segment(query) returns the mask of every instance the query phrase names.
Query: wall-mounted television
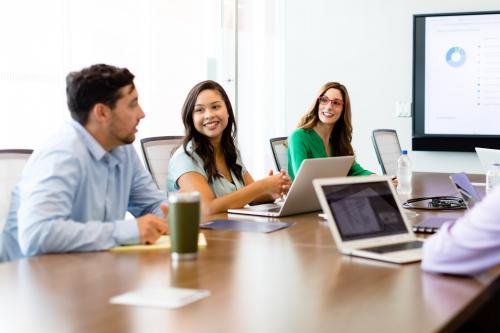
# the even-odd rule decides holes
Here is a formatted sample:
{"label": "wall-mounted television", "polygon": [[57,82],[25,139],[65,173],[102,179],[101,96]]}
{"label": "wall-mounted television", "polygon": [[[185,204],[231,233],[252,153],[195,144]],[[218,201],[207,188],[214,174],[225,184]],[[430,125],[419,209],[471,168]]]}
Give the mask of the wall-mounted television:
{"label": "wall-mounted television", "polygon": [[492,12],[426,14],[413,15],[413,97],[412,102],[413,126],[412,149],[430,151],[474,151],[474,146],[500,149],[500,11]]}

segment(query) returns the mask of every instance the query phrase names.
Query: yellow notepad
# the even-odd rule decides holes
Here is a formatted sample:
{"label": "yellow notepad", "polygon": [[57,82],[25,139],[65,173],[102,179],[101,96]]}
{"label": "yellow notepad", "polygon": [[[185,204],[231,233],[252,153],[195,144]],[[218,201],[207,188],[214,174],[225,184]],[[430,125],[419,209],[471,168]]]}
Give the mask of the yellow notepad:
{"label": "yellow notepad", "polygon": [[[126,245],[113,247],[108,250],[114,252],[136,252],[143,251],[162,250],[171,249],[171,241],[169,235],[162,235],[154,244],[148,245]],[[199,233],[198,240],[198,247],[206,247],[207,243],[203,233]]]}

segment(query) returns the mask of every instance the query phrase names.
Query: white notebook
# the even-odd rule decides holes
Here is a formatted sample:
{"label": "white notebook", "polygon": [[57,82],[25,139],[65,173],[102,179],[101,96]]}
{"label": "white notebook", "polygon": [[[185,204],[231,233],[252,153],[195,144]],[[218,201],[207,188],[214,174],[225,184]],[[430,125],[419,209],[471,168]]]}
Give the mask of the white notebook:
{"label": "white notebook", "polygon": [[169,309],[175,309],[205,298],[210,295],[210,291],[205,290],[178,288],[143,288],[113,297],[108,301],[113,304],[117,304],[152,307],[161,307]]}

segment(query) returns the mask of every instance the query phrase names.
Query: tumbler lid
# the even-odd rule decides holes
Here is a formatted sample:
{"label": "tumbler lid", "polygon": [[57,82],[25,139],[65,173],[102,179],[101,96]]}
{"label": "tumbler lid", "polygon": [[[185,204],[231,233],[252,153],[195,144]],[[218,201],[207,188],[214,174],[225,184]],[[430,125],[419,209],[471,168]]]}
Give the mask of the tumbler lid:
{"label": "tumbler lid", "polygon": [[200,200],[200,193],[196,191],[192,192],[179,192],[169,193],[168,195],[168,199],[169,203],[174,203],[183,202],[187,203],[192,202],[199,202]]}

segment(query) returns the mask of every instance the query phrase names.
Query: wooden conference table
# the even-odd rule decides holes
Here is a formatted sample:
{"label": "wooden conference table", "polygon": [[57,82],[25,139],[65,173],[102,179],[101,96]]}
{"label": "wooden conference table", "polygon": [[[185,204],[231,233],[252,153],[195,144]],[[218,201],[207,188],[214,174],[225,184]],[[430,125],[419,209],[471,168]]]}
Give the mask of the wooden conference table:
{"label": "wooden conference table", "polygon": [[[419,263],[400,266],[344,256],[337,252],[327,225],[314,213],[280,219],[296,223],[293,227],[269,234],[204,231],[209,245],[200,252],[197,261],[179,263],[175,268],[171,263],[169,252],[117,253],[101,252],[91,253],[46,255],[0,265],[0,326],[3,332],[258,332],[423,332],[454,331],[500,289],[500,280],[497,272],[492,271],[475,278],[445,276],[422,273]],[[170,286],[211,290],[210,297],[176,310],[116,305],[109,304],[110,297],[142,287],[166,287]],[[455,194],[445,174],[415,173],[414,178],[414,196]],[[464,212],[451,212],[443,215],[458,216]],[[412,215],[413,222],[418,221],[424,214],[418,216]],[[224,213],[217,218],[227,218]]]}

